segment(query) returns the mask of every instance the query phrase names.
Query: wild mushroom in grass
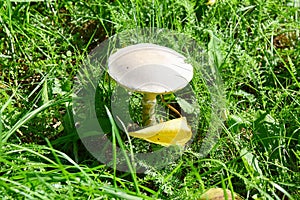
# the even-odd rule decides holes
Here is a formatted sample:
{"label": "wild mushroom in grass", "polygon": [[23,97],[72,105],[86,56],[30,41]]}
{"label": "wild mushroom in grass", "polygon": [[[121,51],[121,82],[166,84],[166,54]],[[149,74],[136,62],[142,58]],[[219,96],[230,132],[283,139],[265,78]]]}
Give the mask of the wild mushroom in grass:
{"label": "wild mushroom in grass", "polygon": [[147,141],[165,146],[174,145],[184,146],[190,139],[192,135],[191,128],[189,127],[185,118],[177,119],[158,124],[157,123],[155,115],[156,97],[163,94],[172,93],[185,87],[189,83],[193,76],[193,67],[189,64],[185,62],[186,57],[169,48],[149,43],[141,43],[120,49],[109,57],[108,66],[108,71],[110,75],[117,83],[130,90],[135,92],[139,92],[143,94],[142,105],[143,106],[142,113],[143,126],[151,126],[144,129],[134,132],[129,133],[131,136],[143,139]]}
{"label": "wild mushroom in grass", "polygon": [[185,62],[186,57],[171,49],[166,47],[148,43],[142,43],[140,44],[132,45],[118,50],[109,57],[108,66],[108,70],[111,77],[118,83],[129,90],[142,93],[143,97],[142,103],[143,107],[143,125],[146,126],[156,124],[155,112],[156,96],[162,94],[172,93],[185,87],[191,80],[193,76],[193,67],[189,64]]}

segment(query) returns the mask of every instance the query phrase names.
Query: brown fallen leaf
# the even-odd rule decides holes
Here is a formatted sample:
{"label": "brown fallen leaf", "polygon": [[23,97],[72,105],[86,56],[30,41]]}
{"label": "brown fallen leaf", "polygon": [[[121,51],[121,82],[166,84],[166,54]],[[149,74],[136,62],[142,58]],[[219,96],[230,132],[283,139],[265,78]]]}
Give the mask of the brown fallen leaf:
{"label": "brown fallen leaf", "polygon": [[[226,198],[224,194],[224,190],[221,188],[212,188],[210,189],[201,195],[199,200],[225,200]],[[227,194],[228,200],[242,200],[242,199],[238,194],[234,193],[234,198],[232,195],[230,190],[226,189],[225,191]]]}

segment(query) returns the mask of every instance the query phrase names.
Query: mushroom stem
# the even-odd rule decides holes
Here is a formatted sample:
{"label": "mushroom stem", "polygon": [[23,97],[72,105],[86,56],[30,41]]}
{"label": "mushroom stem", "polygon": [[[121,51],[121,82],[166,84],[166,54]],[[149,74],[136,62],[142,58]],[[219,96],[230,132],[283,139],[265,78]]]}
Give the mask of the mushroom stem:
{"label": "mushroom stem", "polygon": [[143,114],[142,112],[143,116],[142,115],[143,125],[145,126],[152,125],[156,124],[155,111],[156,101],[156,97],[157,95],[153,93],[144,93],[143,100],[142,98]]}

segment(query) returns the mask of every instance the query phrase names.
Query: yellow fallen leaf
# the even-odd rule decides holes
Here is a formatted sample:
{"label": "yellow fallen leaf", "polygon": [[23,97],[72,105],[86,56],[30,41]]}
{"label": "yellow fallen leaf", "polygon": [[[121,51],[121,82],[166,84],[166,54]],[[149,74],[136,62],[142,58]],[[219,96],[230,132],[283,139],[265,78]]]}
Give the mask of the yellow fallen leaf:
{"label": "yellow fallen leaf", "polygon": [[215,4],[216,2],[216,0],[210,0],[205,4],[211,6]]}
{"label": "yellow fallen leaf", "polygon": [[183,146],[190,140],[192,136],[192,132],[190,126],[188,125],[185,117],[182,117],[158,124],[133,132],[128,133],[130,136],[142,139],[152,143],[158,144],[164,146],[176,145]]}

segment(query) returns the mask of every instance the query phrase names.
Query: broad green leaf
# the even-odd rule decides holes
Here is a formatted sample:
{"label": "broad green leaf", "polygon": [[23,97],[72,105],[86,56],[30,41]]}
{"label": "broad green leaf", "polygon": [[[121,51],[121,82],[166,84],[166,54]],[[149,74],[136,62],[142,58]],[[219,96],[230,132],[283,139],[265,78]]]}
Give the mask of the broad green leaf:
{"label": "broad green leaf", "polygon": [[216,37],[212,31],[210,30],[208,30],[208,32],[210,36],[210,42],[208,44],[208,52],[210,64],[214,64],[217,68],[220,68],[222,64],[224,59],[222,53],[220,49],[221,45],[223,42],[223,41]]}
{"label": "broad green leaf", "polygon": [[248,149],[243,148],[240,153],[242,157],[242,159],[246,167],[248,172],[252,172],[250,173],[256,172],[261,176],[263,176],[262,171],[259,166],[257,158],[255,158],[255,157],[252,153],[247,150]]}
{"label": "broad green leaf", "polygon": [[189,114],[190,114],[194,113],[195,109],[195,107],[191,104],[186,101],[186,100],[179,97],[176,97],[177,102],[184,111],[185,112]]}

